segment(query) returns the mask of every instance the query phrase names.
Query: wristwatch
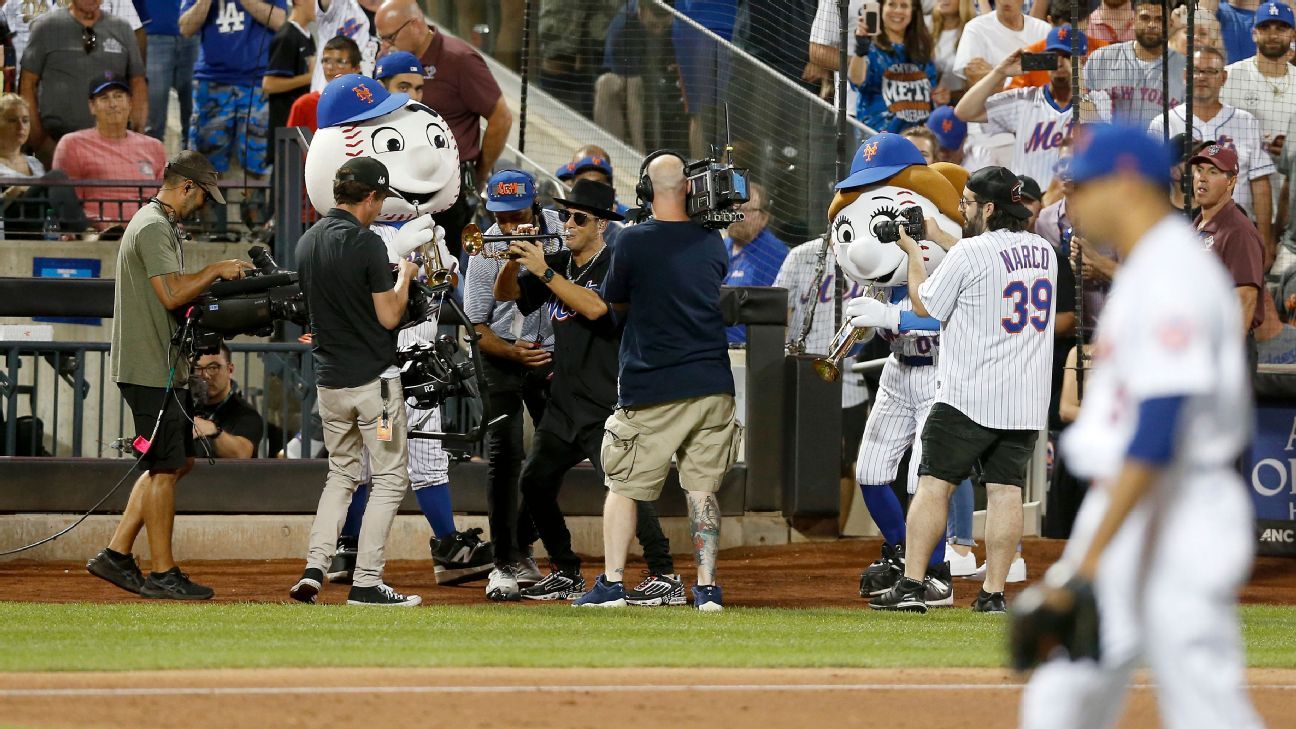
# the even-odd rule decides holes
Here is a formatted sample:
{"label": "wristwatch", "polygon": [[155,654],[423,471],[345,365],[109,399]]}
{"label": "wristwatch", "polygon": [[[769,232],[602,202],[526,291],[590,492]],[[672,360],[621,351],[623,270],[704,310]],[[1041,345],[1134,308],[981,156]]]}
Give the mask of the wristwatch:
{"label": "wristwatch", "polygon": [[551,282],[555,275],[555,271],[550,267],[545,270],[541,276],[542,281],[547,284]]}

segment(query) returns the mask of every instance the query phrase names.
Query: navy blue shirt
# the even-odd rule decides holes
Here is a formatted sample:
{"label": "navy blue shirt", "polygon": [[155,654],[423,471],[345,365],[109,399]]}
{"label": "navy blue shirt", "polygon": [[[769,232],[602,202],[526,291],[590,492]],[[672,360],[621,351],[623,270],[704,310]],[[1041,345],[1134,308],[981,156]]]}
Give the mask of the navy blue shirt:
{"label": "navy blue shirt", "polygon": [[720,290],[726,276],[728,255],[720,234],[689,222],[650,221],[622,230],[601,293],[610,306],[628,305],[620,351],[618,399],[620,407],[632,408],[716,394],[734,394],[734,384],[730,368],[724,322],[720,308]]}
{"label": "navy blue shirt", "polygon": [[[730,252],[729,271],[724,285],[733,286],[756,286],[767,287],[773,285],[784,260],[789,252],[788,246],[766,227],[749,243],[733,254],[731,238],[725,237],[724,242]],[[728,342],[734,344],[746,343],[746,325],[727,326],[726,332]]]}
{"label": "navy blue shirt", "polygon": [[148,35],[175,36],[180,36],[178,24],[180,12],[180,5],[174,0],[134,0],[135,8]]}

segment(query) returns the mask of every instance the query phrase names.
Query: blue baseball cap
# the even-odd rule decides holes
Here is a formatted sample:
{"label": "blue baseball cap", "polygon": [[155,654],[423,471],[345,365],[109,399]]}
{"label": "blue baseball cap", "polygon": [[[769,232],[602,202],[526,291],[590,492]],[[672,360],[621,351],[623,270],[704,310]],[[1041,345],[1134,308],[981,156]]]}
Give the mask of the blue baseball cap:
{"label": "blue baseball cap", "polygon": [[1146,130],[1137,127],[1106,124],[1091,124],[1077,128],[1073,155],[1067,170],[1068,176],[1073,183],[1078,184],[1122,172],[1133,172],[1158,185],[1169,185],[1172,162],[1167,146],[1160,140],[1149,135]]}
{"label": "blue baseball cap", "polygon": [[1075,35],[1076,47],[1080,56],[1085,56],[1088,52],[1088,39],[1084,31],[1074,31],[1068,23],[1053,28],[1047,35],[1045,50],[1070,55],[1072,54],[1072,36]]}
{"label": "blue baseball cap", "polygon": [[890,178],[907,167],[915,165],[926,165],[926,161],[919,150],[909,139],[897,134],[884,132],[868,139],[860,146],[853,159],[849,176],[836,185],[836,189],[845,189],[859,187]]}
{"label": "blue baseball cap", "polygon": [[130,94],[130,87],[127,79],[120,74],[112,71],[106,71],[93,77],[89,84],[89,98],[92,99],[101,93],[111,88],[118,88]]}
{"label": "blue baseball cap", "polygon": [[949,150],[962,148],[967,135],[967,124],[956,116],[953,107],[949,105],[936,108],[926,122],[927,127],[936,135],[942,148]]}
{"label": "blue baseball cap", "polygon": [[414,73],[421,76],[425,73],[423,67],[416,56],[411,53],[403,51],[396,51],[386,55],[377,61],[374,74],[374,79],[381,80],[403,73]]}
{"label": "blue baseball cap", "polygon": [[410,100],[407,94],[390,92],[374,79],[358,74],[348,74],[330,81],[322,92],[318,103],[317,114],[318,127],[322,128],[371,119],[382,116],[402,107]]}
{"label": "blue baseball cap", "polygon": [[1266,22],[1277,22],[1296,28],[1296,15],[1291,7],[1287,4],[1271,0],[1260,5],[1256,11],[1253,22],[1253,27],[1257,27]]}
{"label": "blue baseball cap", "polygon": [[512,212],[529,208],[535,202],[537,191],[536,182],[530,174],[517,170],[503,170],[493,175],[488,181],[486,192],[487,198],[486,209],[491,212]]}
{"label": "blue baseball cap", "polygon": [[608,158],[596,155],[588,155],[576,161],[560,166],[554,174],[561,181],[567,182],[572,179],[578,174],[590,170],[597,170],[607,175],[610,180],[613,176],[613,169]]}

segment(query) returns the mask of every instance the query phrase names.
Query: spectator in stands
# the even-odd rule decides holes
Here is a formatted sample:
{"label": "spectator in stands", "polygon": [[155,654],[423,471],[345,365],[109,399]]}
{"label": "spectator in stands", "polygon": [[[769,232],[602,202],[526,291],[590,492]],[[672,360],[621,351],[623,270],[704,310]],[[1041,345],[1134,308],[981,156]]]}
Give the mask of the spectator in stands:
{"label": "spectator in stands", "polygon": [[1260,298],[1266,312],[1260,324],[1253,332],[1256,340],[1258,364],[1276,364],[1289,365],[1296,364],[1296,326],[1291,325],[1293,309],[1289,304],[1296,303],[1296,292],[1289,291],[1294,281],[1292,277],[1287,277],[1284,281],[1284,285],[1277,294],[1282,298],[1283,309],[1276,308],[1274,298],[1263,292]]}
{"label": "spectator in stands", "polygon": [[1025,175],[1018,175],[1018,179],[1021,183],[1021,194],[1022,202],[1031,212],[1027,230],[1034,230],[1040,213],[1042,209],[1042,191],[1038,182],[1032,177]]}
{"label": "spectator in stands", "polygon": [[378,60],[375,67],[374,78],[382,83],[387,90],[393,93],[404,93],[413,98],[421,98],[425,80],[423,67],[413,54],[402,51],[387,54]]}
{"label": "spectator in stands", "polygon": [[[1055,28],[1063,26],[1073,27],[1080,32],[1080,36],[1072,35],[1068,38],[1078,38],[1082,35],[1088,39],[1087,50],[1091,53],[1110,44],[1110,41],[1095,39],[1087,33],[1088,18],[1077,24],[1071,24],[1070,2],[1062,2],[1055,5],[1057,11],[1049,11],[1048,20]],[[1025,72],[1011,80],[1007,88],[1018,88],[1030,86],[1047,86],[1050,80],[1049,71],[1041,70]],[[1048,42],[1047,38],[1023,48],[1024,53],[1036,53],[1045,52]],[[1080,63],[1082,68],[1088,56],[1082,54]]]}
{"label": "spectator in stands", "polygon": [[[570,162],[558,168],[555,173],[556,178],[569,186],[582,179],[591,179],[615,187],[613,169],[610,156],[604,148],[592,144],[582,146],[575,151]],[[610,221],[604,235],[605,241],[610,245],[615,245],[616,236],[623,226],[619,222]],[[624,216],[630,208],[618,201],[613,206],[618,215]]]}
{"label": "spectator in stands", "polygon": [[937,138],[939,145],[936,156],[937,161],[949,162],[962,165],[964,160],[964,154],[963,147],[967,137],[967,124],[957,117],[954,107],[946,105],[935,109],[925,125]]}
{"label": "spectator in stands", "polygon": [[[818,5],[809,37],[809,61],[821,78],[820,97],[835,100],[838,87],[838,80],[835,73],[839,71],[841,34],[839,5],[837,0],[818,0]],[[856,90],[848,84],[846,106],[848,113],[854,113],[857,108]],[[857,18],[862,12],[863,0],[850,0],[847,18]],[[811,69],[807,69],[807,77],[811,76]],[[835,72],[831,76],[826,72]]]}
{"label": "spectator in stands", "polygon": [[1101,90],[1106,92],[1112,103],[1112,119],[1114,123],[1138,126],[1147,123],[1162,110],[1162,74],[1163,54],[1169,59],[1169,105],[1179,104],[1184,96],[1184,74],[1187,64],[1184,56],[1166,48],[1166,41],[1162,26],[1165,9],[1164,0],[1135,0],[1135,41],[1114,44],[1093,52],[1082,72],[1082,88],[1092,91]]}
{"label": "spectator in stands", "polygon": [[[72,180],[139,180],[146,189],[155,181],[161,181],[166,163],[165,147],[155,138],[127,129],[132,107],[132,89],[123,77],[113,72],[104,72],[89,83],[89,110],[96,122],[93,128],[70,133],[61,139],[53,155],[53,168],[64,171]],[[78,187],[77,193],[84,205],[86,217],[100,230],[129,221],[144,201],[140,187]]]}
{"label": "spectator in stands", "polygon": [[[1223,55],[1218,49],[1206,47],[1195,52],[1193,74],[1193,123],[1191,132],[1193,139],[1216,140],[1222,146],[1232,149],[1239,162],[1243,182],[1233,190],[1234,201],[1254,219],[1264,245],[1264,260],[1266,271],[1276,255],[1276,240],[1272,233],[1273,203],[1270,176],[1276,171],[1272,159],[1264,148],[1260,123],[1248,112],[1220,102],[1220,91],[1227,78]],[[1168,128],[1171,135],[1188,131],[1185,119],[1186,107],[1182,103],[1170,109]],[[1159,114],[1150,122],[1149,131],[1155,135],[1163,135],[1166,124]]]}
{"label": "spectator in stands", "polygon": [[[0,176],[14,178],[39,178],[45,174],[45,167],[35,156],[24,153],[22,148],[26,144],[30,130],[31,116],[26,104],[21,97],[13,93],[0,94]],[[11,185],[3,189],[3,205],[7,209],[9,205],[29,190],[27,185]]]}
{"label": "spectator in stands", "polygon": [[904,130],[900,135],[909,139],[918,149],[928,164],[939,161],[938,154],[940,144],[935,134],[926,126],[914,126]]}
{"label": "spectator in stands", "polygon": [[[1194,15],[1194,48],[1210,46],[1223,50],[1223,39],[1219,22],[1214,15],[1199,12]],[[1172,12],[1171,21],[1170,48],[1183,55],[1187,54],[1187,5],[1181,5]]]}
{"label": "spectator in stands", "polygon": [[[338,36],[347,37],[355,43],[359,54],[354,73],[369,74],[374,70],[379,53],[379,40],[374,30],[374,14],[382,0],[319,0],[313,40],[317,48],[324,46],[328,41]],[[312,75],[310,91],[320,93],[330,79],[321,65],[317,63]]]}
{"label": "spectator in stands", "polygon": [[[669,33],[672,17],[669,11],[656,3],[631,0],[613,19],[606,36],[603,65],[605,71],[595,82],[594,121],[600,126],[637,149],[645,151],[661,144],[662,140],[654,139],[650,145],[646,137],[646,122],[650,114],[660,114],[666,107],[659,103],[664,85],[677,83],[678,76],[667,72],[666,64],[673,65],[674,54]],[[677,92],[673,99],[679,100]]]}
{"label": "spectator in stands", "polygon": [[925,123],[935,105],[946,104],[950,98],[949,90],[937,87],[937,73],[932,57],[932,40],[921,13],[914,9],[915,0],[886,0],[881,11],[881,32],[874,36],[867,35],[864,16],[858,16],[854,39],[854,52],[848,67],[848,76],[857,93],[856,118],[878,132],[899,132],[908,127]]}
{"label": "spectator in stands", "polygon": [[1260,0],[1233,0],[1229,3],[1218,0],[1201,0],[1197,5],[1196,16],[1213,15],[1218,19],[1222,31],[1225,56],[1229,64],[1248,58],[1256,53],[1256,45],[1252,32],[1256,23],[1257,11]]}
{"label": "spectator in stands", "polygon": [[691,22],[676,16],[672,24],[672,41],[689,124],[689,149],[693,158],[703,158],[716,139],[713,135],[722,121],[717,115],[722,96],[730,84],[731,54],[721,43],[732,43],[738,0],[674,0],[675,11]]}
{"label": "spectator in stands", "polygon": [[182,147],[191,122],[193,105],[193,76],[200,45],[198,38],[181,36],[179,28],[179,3],[174,0],[146,0],[148,21],[146,25],[148,54],[146,58],[149,110],[147,133],[160,141],[164,140],[166,134],[171,90],[175,91],[179,106],[179,126]]}
{"label": "spectator in stands", "polygon": [[232,379],[235,369],[228,345],[222,341],[216,354],[204,354],[197,359],[193,369],[206,386],[194,393],[195,411],[193,422],[193,437],[200,453],[217,458],[255,458],[264,429],[264,423],[257,411],[244,400]]}
{"label": "spectator in stands", "polygon": [[564,2],[546,2],[539,5],[537,29],[539,40],[537,51],[540,59],[538,81],[540,87],[558,100],[585,116],[592,117],[595,75],[601,64],[606,34],[613,18],[621,7],[625,5],[625,0],[568,0]]}
{"label": "spectator in stands", "polygon": [[[749,185],[750,200],[737,207],[745,215],[744,220],[731,225],[726,229],[725,242],[729,252],[728,272],[723,284],[730,286],[772,286],[788,253],[788,246],[767,228],[770,220],[769,203],[764,186],[752,181]],[[744,344],[746,340],[746,326],[727,326],[727,336],[730,344]]]}
{"label": "spectator in stands", "polygon": [[44,229],[46,214],[52,210],[60,229],[66,231],[84,231],[89,227],[82,205],[73,188],[60,184],[44,184],[46,180],[67,179],[67,174],[61,171],[47,172],[42,162],[34,156],[23,153],[31,125],[31,116],[25,101],[15,93],[0,94],[0,176],[29,179],[32,183],[5,186],[0,202],[4,212],[0,223],[0,238],[38,237],[47,233]]}
{"label": "spectator in stands", "polygon": [[292,106],[296,100],[308,92],[316,60],[315,42],[307,29],[314,20],[316,11],[316,0],[292,0],[291,11],[287,22],[280,27],[271,41],[267,65],[261,84],[268,100],[269,110],[269,129],[273,130],[286,125]]}
{"label": "spectator in stands", "polygon": [[[352,39],[345,36],[336,36],[325,43],[319,59],[319,63],[328,82],[341,76],[360,72],[361,54],[359,47]],[[313,132],[317,130],[317,109],[321,91],[312,91],[301,96],[292,105],[285,125],[289,127],[305,127]]]}
{"label": "spectator in stands", "polygon": [[931,20],[931,35],[934,41],[933,59],[937,68],[939,86],[952,92],[963,90],[963,80],[953,73],[959,41],[966,24],[976,16],[972,0],[936,0],[930,16]]}
{"label": "spectator in stands", "polygon": [[979,16],[968,22],[959,41],[958,50],[953,69],[954,73],[966,81],[968,86],[973,85],[990,73],[1004,58],[1030,44],[1045,39],[1051,29],[1046,21],[1022,14],[1022,0],[998,0],[993,13]]}
{"label": "spectator in stands", "polygon": [[459,255],[461,231],[474,215],[474,204],[469,197],[474,193],[480,195],[503,148],[512,124],[512,115],[504,97],[480,54],[464,41],[445,35],[426,23],[421,8],[412,0],[386,0],[374,16],[383,52],[394,49],[413,53],[425,67],[434,68],[435,72],[424,84],[422,101],[441,115],[450,126],[456,140],[464,171],[474,182],[475,189],[462,189],[459,198],[452,207],[436,216],[437,223],[447,230],[447,246],[452,254]]}
{"label": "spectator in stands", "polygon": [[1240,168],[1239,158],[1235,149],[1216,143],[1203,149],[1188,161],[1193,169],[1194,194],[1201,205],[1201,212],[1194,223],[1204,239],[1206,247],[1216,252],[1234,280],[1242,311],[1242,332],[1249,333],[1264,321],[1265,308],[1258,300],[1264,289],[1263,247],[1256,227],[1234,201],[1233,188],[1237,185]]}
{"label": "spectator in stands", "polygon": [[1257,51],[1256,55],[1226,66],[1226,80],[1219,96],[1222,102],[1249,112],[1259,121],[1266,150],[1275,158],[1280,154],[1290,121],[1296,117],[1296,68],[1287,62],[1295,33],[1296,16],[1288,5],[1280,2],[1266,2],[1259,8],[1253,33]]}
{"label": "spectator in stands", "polygon": [[145,68],[136,39],[125,21],[104,14],[99,7],[99,0],[74,0],[69,7],[44,14],[33,25],[30,41],[24,52],[21,91],[32,113],[32,125],[29,143],[38,157],[49,155],[60,138],[67,133],[92,127],[95,123],[88,111],[72,100],[78,98],[90,81],[109,70],[128,82],[135,101],[128,118],[136,129],[143,130],[146,126],[148,113]]}
{"label": "spectator in stands", "polygon": [[[1122,43],[1134,40],[1135,11],[1131,0],[1102,0],[1097,9],[1089,16],[1088,35],[1091,40],[1100,40],[1112,43]],[[1068,0],[1062,0],[1061,4],[1065,4]]]}
{"label": "spectator in stands", "polygon": [[[68,8],[70,4],[69,0],[13,0],[5,3],[1,13],[13,35],[12,42],[15,54],[16,73],[21,71],[22,58],[30,41],[31,29],[35,21],[50,11]],[[125,22],[134,34],[136,44],[143,55],[147,46],[147,38],[140,13],[132,0],[101,0],[98,4],[103,14],[117,18]],[[169,2],[175,6],[174,0],[149,0],[150,6],[156,2]]]}

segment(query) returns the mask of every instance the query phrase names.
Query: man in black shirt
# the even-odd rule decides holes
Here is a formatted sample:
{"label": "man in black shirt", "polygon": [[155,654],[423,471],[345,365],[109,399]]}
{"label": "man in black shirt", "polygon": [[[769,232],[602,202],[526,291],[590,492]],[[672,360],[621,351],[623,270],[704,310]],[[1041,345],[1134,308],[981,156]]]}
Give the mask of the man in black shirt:
{"label": "man in black shirt", "polygon": [[289,114],[294,102],[309,91],[316,58],[316,46],[313,38],[307,29],[314,21],[316,16],[316,0],[292,0],[292,8],[288,20],[278,30],[270,43],[268,60],[262,83],[262,90],[266,93],[269,106],[269,128],[272,135],[274,129],[287,125]]}
{"label": "man in black shirt", "polygon": [[222,340],[218,353],[205,355],[198,358],[193,369],[205,384],[205,388],[196,388],[193,394],[195,403],[194,436],[199,453],[214,458],[254,458],[263,433],[263,419],[234,389],[232,379],[234,368],[229,347]]}
{"label": "man in black shirt", "polygon": [[409,485],[407,470],[407,421],[396,355],[396,332],[409,300],[409,284],[418,274],[417,265],[402,259],[394,288],[387,250],[380,236],[370,229],[390,191],[388,170],[382,163],[368,156],[349,159],[336,173],[333,190],[337,205],[302,236],[297,248],[301,284],[310,313],[319,406],[330,467],[312,528],[305,572],[289,594],[297,601],[315,603],[353,494],[361,479],[361,464],[367,450],[372,477],[370,495],[361,526],[349,604],[400,606],[417,606],[421,597],[400,595],[382,582],[383,553],[392,522]]}
{"label": "man in black shirt", "polygon": [[[599,181],[577,180],[569,199],[557,199],[568,248],[546,257],[539,243],[515,242],[510,248],[520,258],[507,262],[495,281],[495,299],[516,302],[523,315],[544,307],[554,326],[554,366],[549,401],[521,476],[521,490],[526,507],[553,565],[551,575],[520,592],[522,597],[539,600],[573,599],[583,594],[586,587],[557,498],[564,474],[587,458],[602,480],[600,455],[604,424],[616,405],[620,329],[616,318],[598,293],[609,267],[612,252],[603,239],[609,222],[624,219],[615,211],[615,189]],[[627,602],[645,605],[685,604],[683,584],[674,573],[667,540],[662,532],[652,502],[639,503],[637,530],[649,568],[649,577],[627,595]],[[527,269],[519,276],[519,265]]]}

